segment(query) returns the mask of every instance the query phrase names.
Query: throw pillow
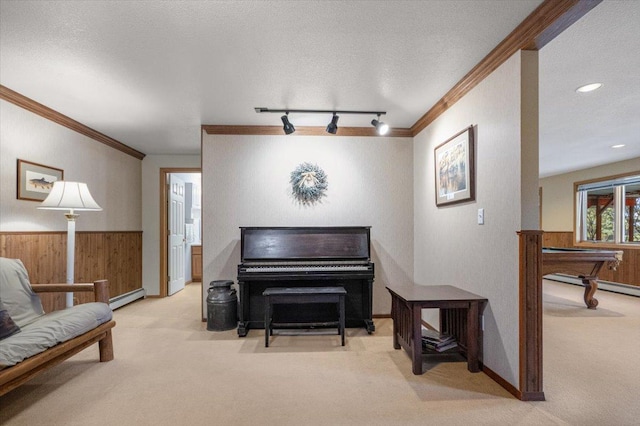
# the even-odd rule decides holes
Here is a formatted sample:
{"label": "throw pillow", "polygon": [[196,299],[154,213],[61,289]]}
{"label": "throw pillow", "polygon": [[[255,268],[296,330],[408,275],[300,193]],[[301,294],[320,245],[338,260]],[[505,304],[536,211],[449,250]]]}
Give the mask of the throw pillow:
{"label": "throw pillow", "polygon": [[10,336],[20,331],[20,329],[14,322],[5,308],[4,310],[0,303],[0,340]]}
{"label": "throw pillow", "polygon": [[26,269],[21,261],[17,259],[9,259],[0,257],[0,302],[7,311],[13,320],[19,327],[23,327],[37,319],[44,314],[41,299],[32,289]]}

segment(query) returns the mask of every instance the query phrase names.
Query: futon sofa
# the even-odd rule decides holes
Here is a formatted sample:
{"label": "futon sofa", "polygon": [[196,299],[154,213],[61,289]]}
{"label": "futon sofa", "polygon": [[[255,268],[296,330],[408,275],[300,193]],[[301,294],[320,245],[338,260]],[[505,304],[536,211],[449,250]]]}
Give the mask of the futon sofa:
{"label": "futon sofa", "polygon": [[[0,258],[0,396],[19,386],[36,375],[61,362],[97,342],[99,346],[100,362],[113,360],[113,350],[111,330],[115,325],[109,305],[108,280],[97,281],[92,284],[31,284],[26,270],[21,260]],[[66,309],[45,313],[38,293],[51,292],[77,292],[80,291],[93,291],[96,302],[83,303]]]}

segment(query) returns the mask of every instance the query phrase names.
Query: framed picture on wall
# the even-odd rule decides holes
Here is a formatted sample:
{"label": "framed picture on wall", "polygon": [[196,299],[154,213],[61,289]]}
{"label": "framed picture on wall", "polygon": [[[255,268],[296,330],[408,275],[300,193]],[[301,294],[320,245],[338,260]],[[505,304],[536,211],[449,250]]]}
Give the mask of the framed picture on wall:
{"label": "framed picture on wall", "polygon": [[474,126],[469,127],[456,134],[434,149],[435,173],[436,205],[441,206],[474,200],[475,196],[474,143]]}
{"label": "framed picture on wall", "polygon": [[53,187],[53,183],[63,179],[63,170],[40,164],[18,159],[17,170],[17,198],[22,200],[43,201],[48,195]]}

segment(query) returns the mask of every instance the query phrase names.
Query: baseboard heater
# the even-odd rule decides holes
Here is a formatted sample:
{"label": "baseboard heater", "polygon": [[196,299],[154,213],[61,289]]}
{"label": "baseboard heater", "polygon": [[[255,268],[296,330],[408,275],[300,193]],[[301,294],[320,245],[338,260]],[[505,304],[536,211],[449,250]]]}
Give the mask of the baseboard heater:
{"label": "baseboard heater", "polygon": [[[624,284],[606,281],[598,280],[598,290],[603,290],[623,294],[640,297],[640,287]],[[578,278],[574,276],[562,274],[550,274],[543,277],[545,279],[582,286],[582,281]]]}
{"label": "baseboard heater", "polygon": [[112,310],[114,310],[138,299],[145,297],[146,293],[144,289],[141,288],[115,297],[109,299],[109,305]]}

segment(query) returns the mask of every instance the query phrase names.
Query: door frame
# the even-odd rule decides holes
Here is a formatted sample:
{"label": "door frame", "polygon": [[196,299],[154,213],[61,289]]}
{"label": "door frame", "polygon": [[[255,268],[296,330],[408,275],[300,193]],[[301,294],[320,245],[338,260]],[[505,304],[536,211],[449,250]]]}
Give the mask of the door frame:
{"label": "door frame", "polygon": [[163,298],[168,296],[168,264],[167,260],[168,252],[168,198],[167,194],[168,188],[167,179],[169,174],[176,173],[202,173],[202,169],[195,167],[169,167],[159,169],[159,198],[160,202],[159,206],[160,218],[159,222],[160,230],[160,234],[159,266],[160,270],[159,297]]}

